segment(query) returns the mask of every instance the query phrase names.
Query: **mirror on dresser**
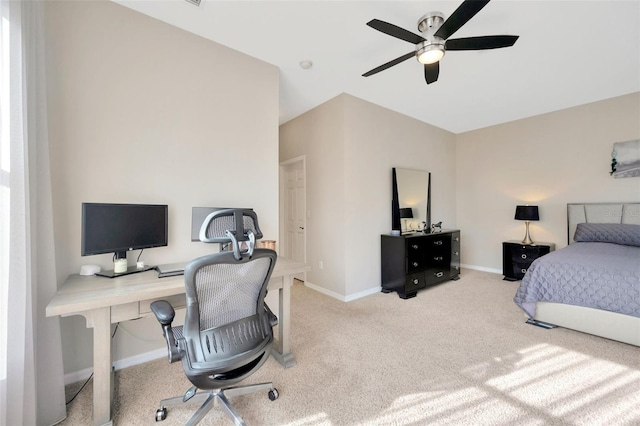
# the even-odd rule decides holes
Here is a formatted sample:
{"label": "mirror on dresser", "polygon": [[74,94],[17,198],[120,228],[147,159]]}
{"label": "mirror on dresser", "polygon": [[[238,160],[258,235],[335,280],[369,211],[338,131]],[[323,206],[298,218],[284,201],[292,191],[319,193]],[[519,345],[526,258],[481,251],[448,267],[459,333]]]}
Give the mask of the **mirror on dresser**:
{"label": "mirror on dresser", "polygon": [[415,231],[422,231],[423,222],[427,223],[426,232],[430,231],[431,218],[430,193],[430,173],[426,171],[414,170],[398,168],[392,168],[392,230],[399,231],[403,233],[407,233]]}

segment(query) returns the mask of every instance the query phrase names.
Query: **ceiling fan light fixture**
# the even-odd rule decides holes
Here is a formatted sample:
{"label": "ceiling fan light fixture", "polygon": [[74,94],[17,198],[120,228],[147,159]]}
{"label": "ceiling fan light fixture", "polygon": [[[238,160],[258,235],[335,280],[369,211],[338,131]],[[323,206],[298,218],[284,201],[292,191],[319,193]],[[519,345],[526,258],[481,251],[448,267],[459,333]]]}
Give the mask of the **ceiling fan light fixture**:
{"label": "ceiling fan light fixture", "polygon": [[429,44],[422,47],[417,51],[417,58],[420,63],[425,64],[432,64],[437,62],[441,60],[445,53],[444,44],[435,43],[433,44]]}
{"label": "ceiling fan light fixture", "polygon": [[386,34],[414,45],[414,50],[385,63],[363,74],[362,77],[369,77],[414,57],[423,65],[425,81],[429,84],[437,82],[439,74],[439,62],[444,56],[447,50],[456,51],[467,51],[495,49],[513,46],[519,36],[507,35],[477,36],[453,39],[449,38],[455,33],[488,4],[491,0],[464,0],[446,20],[441,12],[430,12],[420,18],[418,25],[419,35],[390,23],[377,19],[373,19],[367,22],[367,26]]}

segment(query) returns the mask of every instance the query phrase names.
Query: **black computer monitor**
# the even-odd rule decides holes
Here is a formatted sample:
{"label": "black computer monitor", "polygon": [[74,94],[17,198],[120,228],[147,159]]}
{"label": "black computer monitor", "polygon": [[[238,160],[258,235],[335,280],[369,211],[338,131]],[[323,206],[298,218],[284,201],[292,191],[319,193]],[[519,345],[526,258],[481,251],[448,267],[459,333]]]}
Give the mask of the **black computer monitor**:
{"label": "black computer monitor", "polygon": [[82,203],[81,255],[86,256],[107,253],[114,253],[115,259],[126,259],[126,252],[132,250],[168,246],[168,205],[130,204]]}

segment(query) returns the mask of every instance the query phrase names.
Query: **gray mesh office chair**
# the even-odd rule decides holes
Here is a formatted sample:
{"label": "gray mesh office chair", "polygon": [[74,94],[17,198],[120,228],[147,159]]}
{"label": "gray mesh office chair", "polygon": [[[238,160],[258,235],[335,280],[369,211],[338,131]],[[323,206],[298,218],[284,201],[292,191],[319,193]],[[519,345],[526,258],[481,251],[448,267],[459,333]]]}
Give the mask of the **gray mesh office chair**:
{"label": "gray mesh office chair", "polygon": [[226,398],[263,390],[268,391],[269,399],[276,400],[278,393],[271,383],[229,387],[248,377],[260,368],[269,356],[273,341],[273,327],[277,324],[277,320],[264,301],[267,291],[267,286],[276,261],[276,252],[268,249],[255,249],[255,240],[262,237],[256,214],[252,210],[236,209],[215,211],[205,219],[200,232],[200,239],[205,242],[232,244],[232,250],[204,256],[187,263],[184,273],[187,306],[184,327],[171,327],[175,314],[173,307],[165,300],[152,302],[151,309],[162,326],[164,336],[168,346],[170,363],[181,360],[186,375],[193,385],[183,396],[162,400],[156,414],[156,421],[165,420],[167,413],[167,406],[204,401],[186,425],[196,425],[213,406],[216,400],[237,426],[246,424]]}

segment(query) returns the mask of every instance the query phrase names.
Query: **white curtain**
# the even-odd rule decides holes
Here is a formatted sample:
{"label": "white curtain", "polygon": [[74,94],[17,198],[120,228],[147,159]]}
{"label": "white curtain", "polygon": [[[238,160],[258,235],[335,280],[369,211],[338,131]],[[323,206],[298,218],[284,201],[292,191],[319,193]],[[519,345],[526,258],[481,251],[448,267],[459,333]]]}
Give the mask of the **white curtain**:
{"label": "white curtain", "polygon": [[45,318],[45,307],[55,293],[57,287],[54,254],[53,225],[49,161],[44,63],[44,2],[24,0],[0,0],[1,11],[0,30],[1,42],[0,131],[1,137],[0,154],[0,422],[2,426],[55,424],[66,416],[59,318]]}

